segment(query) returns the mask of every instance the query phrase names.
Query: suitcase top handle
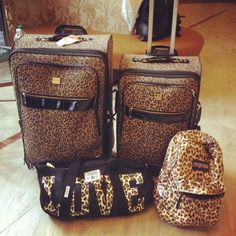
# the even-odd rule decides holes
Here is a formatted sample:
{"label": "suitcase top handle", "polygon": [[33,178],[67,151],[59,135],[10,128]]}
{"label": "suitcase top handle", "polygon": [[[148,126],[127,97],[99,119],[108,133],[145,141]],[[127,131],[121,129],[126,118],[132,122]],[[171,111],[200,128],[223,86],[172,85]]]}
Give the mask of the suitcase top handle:
{"label": "suitcase top handle", "polygon": [[133,62],[150,63],[189,63],[189,60],[188,59],[184,59],[178,58],[167,56],[161,56],[157,57],[141,58],[133,58],[132,60]]}

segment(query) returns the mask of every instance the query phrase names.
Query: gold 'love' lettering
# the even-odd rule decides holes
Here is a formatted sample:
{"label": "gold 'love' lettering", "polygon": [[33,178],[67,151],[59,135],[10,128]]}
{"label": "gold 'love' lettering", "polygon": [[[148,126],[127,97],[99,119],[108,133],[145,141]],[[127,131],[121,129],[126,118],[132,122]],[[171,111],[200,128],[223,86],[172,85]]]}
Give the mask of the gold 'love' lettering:
{"label": "gold 'love' lettering", "polygon": [[[99,207],[100,213],[102,215],[110,215],[113,203],[113,199],[114,193],[112,184],[109,176],[107,175],[101,175],[101,179],[99,180],[94,181],[90,183],[94,185],[95,192]],[[71,212],[71,216],[78,216],[85,215],[89,213],[89,183],[86,183],[84,179],[76,178],[76,185],[80,184],[81,186],[81,199],[80,210],[76,209],[76,200],[78,200],[79,199],[75,199],[75,193],[74,191],[72,197]],[[106,195],[102,189],[102,183],[106,184]],[[75,190],[76,192],[76,188],[75,186]]]}
{"label": "gold 'love' lettering", "polygon": [[75,183],[75,187],[76,189],[76,185],[80,185],[81,197],[80,201],[81,199],[80,209],[76,209],[77,203],[76,205],[76,200],[78,200],[79,199],[75,199],[75,191],[73,191],[72,198],[72,200],[70,210],[70,215],[74,217],[75,216],[80,216],[85,215],[89,213],[89,187],[88,183],[85,183],[85,180],[78,177],[77,176]]}
{"label": "gold 'love' lettering", "polygon": [[[110,215],[111,209],[112,209],[114,193],[113,186],[111,182],[110,177],[107,175],[101,175],[101,179],[93,182],[95,189],[95,191],[98,202],[100,213],[102,215]],[[105,184],[106,184],[106,195],[102,189],[102,183]]]}
{"label": "gold 'love' lettering", "polygon": [[51,214],[55,216],[59,216],[60,204],[56,204],[52,202],[51,198],[52,192],[52,186],[54,185],[55,181],[55,176],[46,176],[42,177],[42,183],[45,190],[49,198],[49,202],[44,205],[43,207],[46,212],[50,212]]}
{"label": "gold 'love' lettering", "polygon": [[[102,215],[110,215],[112,209],[114,196],[114,189],[110,177],[107,175],[101,175],[101,179],[88,183],[86,183],[84,179],[77,177],[75,182],[75,186],[73,190],[70,209],[70,215],[73,217],[77,216],[81,216],[89,214],[89,185],[94,185],[95,192],[101,216]],[[131,187],[131,181],[138,185],[143,183],[143,178],[142,173],[136,173],[132,174],[122,174],[118,176],[122,184],[123,190],[128,203],[128,209],[131,213],[140,211],[144,209],[144,197],[138,198],[137,203],[134,204],[132,201],[133,197],[138,195],[138,187]],[[49,202],[44,204],[44,208],[46,212],[50,212],[52,215],[59,216],[60,204],[55,203],[51,201],[52,193],[52,187],[55,183],[55,176],[46,176],[42,178],[42,183],[45,190],[49,198]],[[104,191],[101,184],[106,184],[106,194]],[[80,197],[80,199],[77,198]]]}
{"label": "gold 'love' lettering", "polygon": [[140,211],[144,209],[144,197],[138,199],[137,204],[135,205],[132,204],[132,197],[136,195],[138,195],[138,188],[136,187],[132,187],[130,186],[130,182],[133,181],[137,184],[143,184],[143,178],[142,173],[136,173],[132,174],[127,174],[119,175],[119,177],[122,183],[124,193],[126,198],[128,202],[128,209],[131,213]]}

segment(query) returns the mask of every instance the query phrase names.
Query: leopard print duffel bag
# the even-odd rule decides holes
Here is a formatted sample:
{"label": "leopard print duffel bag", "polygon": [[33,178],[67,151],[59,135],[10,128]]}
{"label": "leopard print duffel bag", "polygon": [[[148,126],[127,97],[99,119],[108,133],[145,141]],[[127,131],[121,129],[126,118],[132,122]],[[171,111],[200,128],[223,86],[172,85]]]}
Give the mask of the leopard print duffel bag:
{"label": "leopard print duffel bag", "polygon": [[223,161],[221,148],[214,138],[203,132],[196,130],[191,130],[187,131],[181,131],[174,136],[169,144],[163,165],[159,176],[154,185],[154,204],[162,220],[181,226],[210,226],[215,224],[218,219],[223,197],[225,192],[225,188],[223,182]]}
{"label": "leopard print duffel bag", "polygon": [[37,170],[40,189],[40,201],[42,209],[51,216],[58,218],[67,218],[97,216],[126,215],[142,211],[145,207],[152,199],[153,181],[148,169],[145,165],[141,165],[129,160],[112,158],[106,158],[95,160],[80,159],[72,162],[64,161],[40,161],[35,164]]}

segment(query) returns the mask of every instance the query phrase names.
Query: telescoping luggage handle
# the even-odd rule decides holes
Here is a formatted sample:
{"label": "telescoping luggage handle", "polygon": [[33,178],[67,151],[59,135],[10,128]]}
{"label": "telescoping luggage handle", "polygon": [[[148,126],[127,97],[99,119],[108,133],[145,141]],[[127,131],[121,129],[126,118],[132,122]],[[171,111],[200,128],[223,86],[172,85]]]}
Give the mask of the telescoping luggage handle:
{"label": "telescoping luggage handle", "polygon": [[[171,33],[171,37],[170,46],[169,55],[174,55],[175,53],[175,46],[176,30],[177,20],[178,6],[179,0],[174,0],[173,9],[172,24]],[[152,44],[153,26],[154,6],[154,0],[149,0],[149,13],[148,30],[148,35],[147,50],[147,54],[151,54],[152,52]]]}
{"label": "telescoping luggage handle", "polygon": [[132,60],[133,62],[148,63],[189,63],[189,60],[184,58],[179,58],[168,56],[152,56],[154,57],[142,58],[133,58]]}

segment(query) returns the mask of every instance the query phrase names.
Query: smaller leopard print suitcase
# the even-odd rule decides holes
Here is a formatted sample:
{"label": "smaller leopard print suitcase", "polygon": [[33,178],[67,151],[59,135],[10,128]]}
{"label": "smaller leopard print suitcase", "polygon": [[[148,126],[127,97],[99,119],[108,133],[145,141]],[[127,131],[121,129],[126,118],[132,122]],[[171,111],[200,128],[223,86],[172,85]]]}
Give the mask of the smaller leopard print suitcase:
{"label": "smaller leopard print suitcase", "polygon": [[120,158],[127,158],[148,164],[155,172],[159,172],[162,165],[167,147],[172,137],[178,132],[182,130],[193,129],[197,128],[200,117],[199,91],[200,87],[201,65],[198,57],[172,57],[166,56],[158,57],[146,55],[124,55],[120,65],[121,74],[118,86],[118,102],[117,106],[118,110],[117,135],[117,153]]}
{"label": "smaller leopard print suitcase", "polygon": [[196,130],[190,130],[186,131],[182,131],[175,135],[169,144],[163,165],[159,176],[155,181],[154,192],[154,204],[161,219],[167,222],[180,226],[212,226],[218,221],[220,209],[225,191],[223,180],[223,160],[221,148],[216,140],[206,133]]}
{"label": "smaller leopard print suitcase", "polygon": [[72,160],[79,157],[98,158],[106,154],[110,153],[113,144],[112,131],[112,123],[110,118],[112,111],[111,98],[112,76],[111,72],[112,68],[111,62],[112,50],[112,37],[109,35],[80,35],[80,42],[60,47],[55,42],[50,41],[51,35],[24,34],[20,39],[16,41],[12,52],[10,56],[10,66],[16,97],[25,155],[25,160],[29,167],[33,167],[35,161],[42,161],[46,159],[53,160]]}

